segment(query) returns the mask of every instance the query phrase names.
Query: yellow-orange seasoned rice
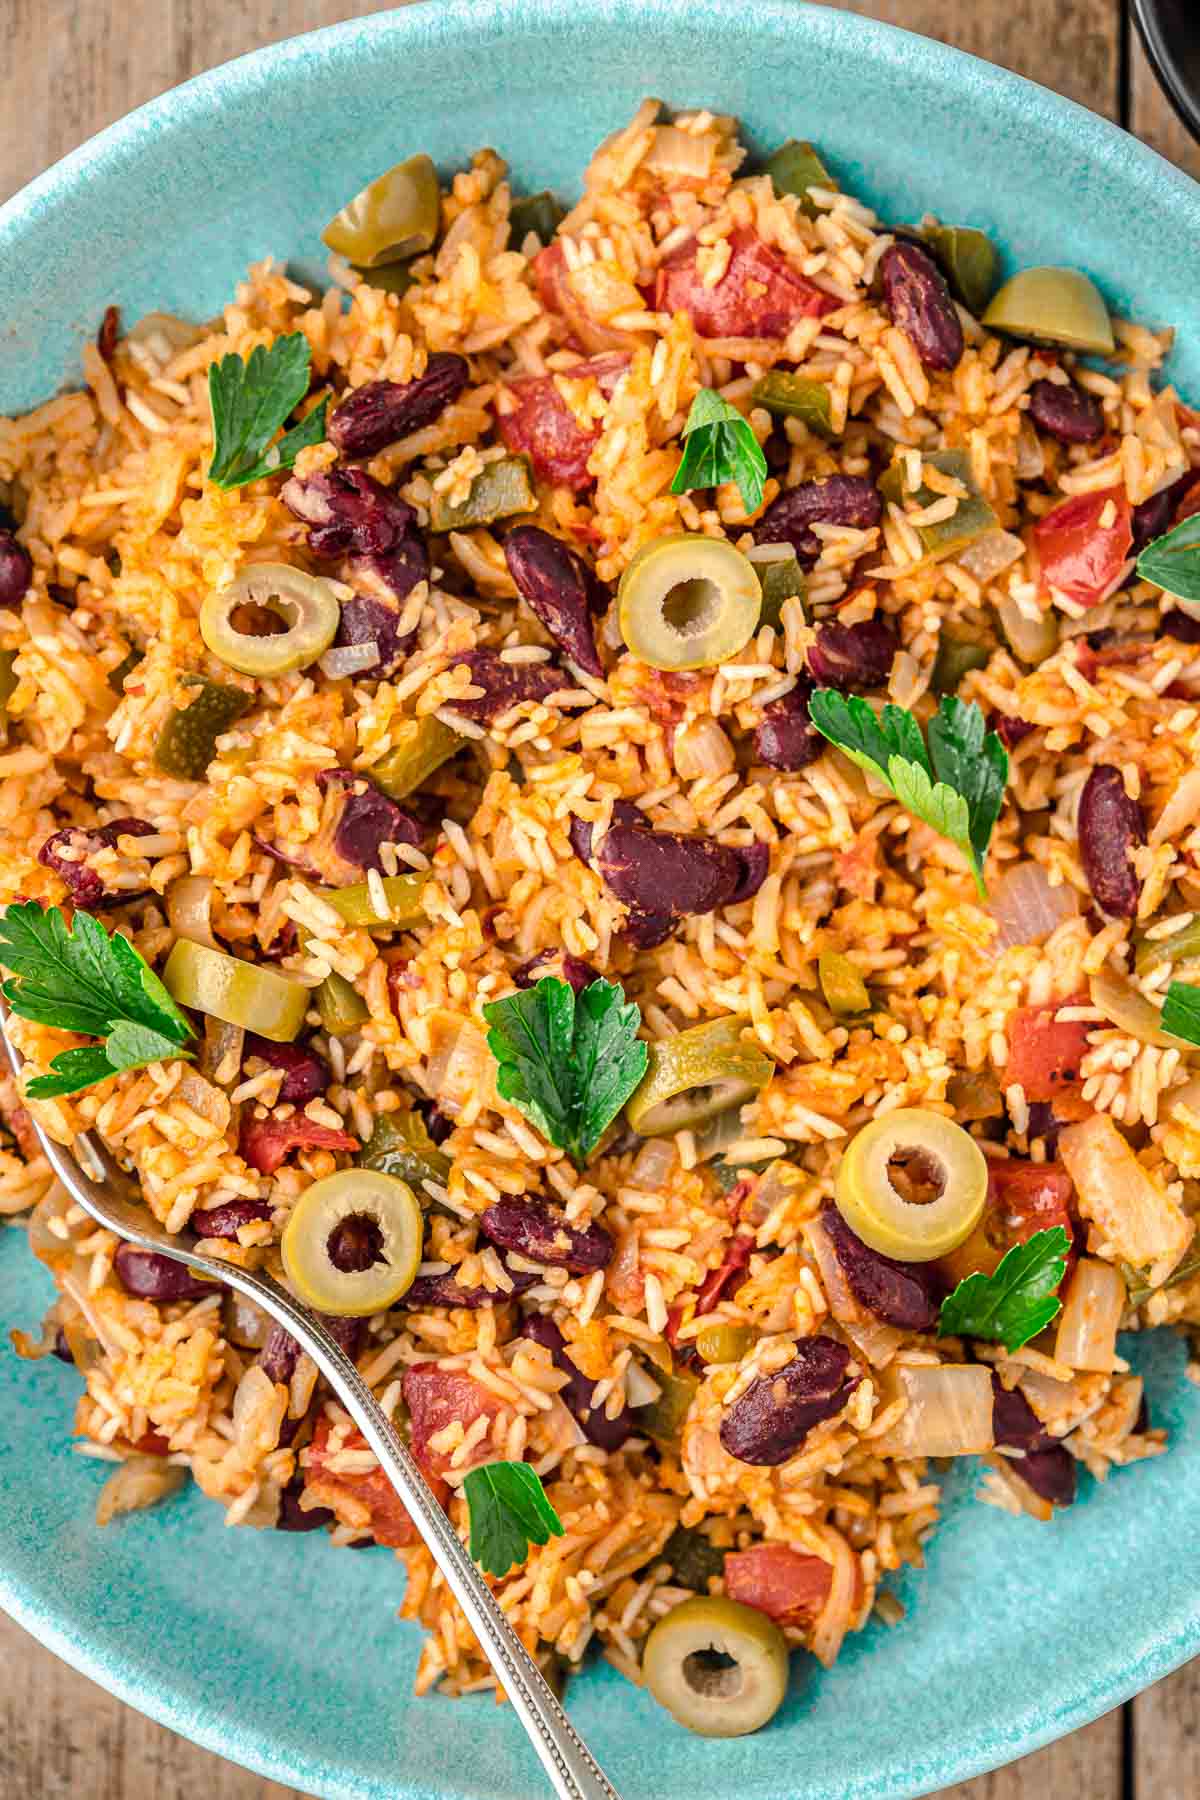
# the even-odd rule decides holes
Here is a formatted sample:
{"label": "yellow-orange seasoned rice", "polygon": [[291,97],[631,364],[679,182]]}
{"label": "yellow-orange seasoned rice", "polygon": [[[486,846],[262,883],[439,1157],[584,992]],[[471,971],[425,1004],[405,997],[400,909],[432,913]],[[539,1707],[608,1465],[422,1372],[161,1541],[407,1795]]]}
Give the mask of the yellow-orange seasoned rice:
{"label": "yellow-orange seasoned rice", "polygon": [[[790,1640],[829,1664],[874,1611],[896,1621],[888,1575],[920,1559],[938,1517],[942,1463],[923,1453],[918,1401],[932,1366],[993,1368],[1087,1481],[1166,1448],[1111,1332],[1105,1347],[1058,1322],[1018,1351],[880,1322],[849,1289],[822,1222],[847,1142],[874,1117],[918,1107],[968,1128],[994,1170],[991,1250],[1049,1222],[1017,1196],[1068,1194],[1081,1271],[1120,1272],[1122,1328],[1200,1324],[1200,1276],[1185,1276],[1200,1190],[1200,1088],[1188,1048],[1156,1028],[1168,982],[1190,976],[1171,946],[1200,910],[1200,647],[1162,623],[1175,603],[1125,565],[1115,589],[1088,606],[1042,579],[1034,528],[1056,506],[1100,493],[1122,519],[1200,467],[1200,428],[1159,374],[1171,332],[1120,320],[1108,372],[991,334],[959,307],[966,347],[952,371],[929,368],[879,297],[878,264],[895,240],[865,206],[831,185],[804,206],[746,168],[733,119],[646,105],[597,152],[550,257],[534,235],[509,243],[510,171],[487,149],[443,190],[440,242],[391,294],[335,260],[323,296],[263,262],[207,325],[154,314],[82,358],[82,382],[0,429],[0,494],[33,567],[25,598],[0,610],[0,644],[15,677],[0,754],[0,898],[67,906],[79,891],[37,854],[55,832],[139,819],[151,830],[75,841],[117,926],[156,968],[201,916],[224,951],[298,975],[315,993],[304,1033],[330,1072],[323,1095],[282,1102],[283,1073],[233,1035],[211,1056],[155,1063],[63,1100],[28,1101],[4,1082],[0,1211],[53,1273],[59,1294],[40,1332],[12,1331],[21,1356],[70,1352],[79,1375],[78,1449],[113,1464],[100,1522],[196,1482],[236,1526],[294,1525],[316,1509],[339,1545],[378,1535],[408,1564],[405,1613],[426,1628],[417,1686],[462,1694],[495,1686],[485,1660],[376,1466],[306,1359],[264,1359],[265,1320],[221,1295],[162,1303],[130,1293],[114,1268],[115,1239],[71,1206],[37,1151],[27,1113],[61,1142],[91,1125],[137,1174],[152,1212],[172,1230],[238,1201],[245,1222],[208,1246],[231,1262],[280,1272],[280,1232],[307,1186],[351,1162],[382,1118],[435,1107],[445,1180],[430,1180],[422,1272],[486,1291],[487,1305],[396,1307],[362,1322],[357,1365],[399,1422],[412,1369],[436,1367],[452,1412],[425,1447],[464,1534],[466,1471],[491,1459],[530,1459],[565,1528],[496,1585],[506,1614],[547,1668],[575,1668],[591,1644],[636,1682],[647,1631],[686,1595],[699,1535],[709,1591],[723,1592],[724,1554],[782,1545],[804,1560],[807,1600],[773,1608]],[[400,604],[411,646],[388,676],[307,669],[256,681],[217,662],[199,634],[201,602],[252,563],[284,563],[368,592],[370,558],[319,558],[277,475],[224,491],[210,481],[209,365],[300,331],[310,345],[314,397],[423,378],[431,355],[466,357],[470,376],[451,404],[361,465],[412,508],[431,566]],[[739,1019],[775,1074],[733,1119],[641,1140],[621,1126],[582,1170],[498,1094],[482,1009],[541,956],[550,974],[569,956],[624,987],[651,1044],[713,1019]],[[866,691],[929,719],[938,649],[975,648],[957,691],[1009,730],[1010,774],[980,896],[963,854],[834,747],[791,769],[762,760],[764,710],[808,689],[807,660],[825,627],[876,621],[895,631],[889,674]],[[730,660],[683,674],[651,668],[621,642],[614,592],[637,550],[668,532],[708,533],[770,562],[752,526],[782,492],[822,477],[877,477],[897,453],[906,480],[872,526],[818,522],[805,587]],[[566,481],[538,466],[534,523],[581,554],[605,594],[595,627],[603,677],[573,665],[518,594],[503,548],[511,519],[431,533],[431,508],[458,505],[505,448],[524,395],[552,391],[557,430],[583,434],[583,462]],[[369,772],[433,716],[462,742],[411,797],[420,842],[385,842],[376,872],[425,875],[420,925],[388,932],[347,925],[322,897],[337,790],[322,771]],[[661,942],[639,949],[625,905],[571,842],[574,819],[600,844],[620,802],[634,802],[654,830],[770,854],[751,897],[674,918]],[[818,1334],[847,1346],[858,1385],[782,1462],[751,1464],[728,1453],[719,1433],[733,1403]],[[686,306],[659,311],[659,271],[695,243],[697,288],[712,297],[748,233],[825,309],[758,336],[702,336]],[[736,485],[672,494],[684,421],[701,387],[737,406],[769,453],[764,505],[749,517]],[[1145,825],[1132,851],[1133,911],[1108,913],[1091,892],[1075,828],[1084,784],[1108,766]],[[477,1221],[505,1198],[535,1203],[609,1234],[612,1260],[587,1272],[496,1254]],[[195,677],[241,688],[248,708],[216,737],[203,779],[165,774],[155,748]],[[618,1450],[589,1442],[561,1395],[569,1376],[518,1328],[531,1313],[551,1314],[599,1412],[632,1425]],[[919,533],[952,520],[964,490],[923,458],[960,449],[995,526],[936,561]],[[1102,431],[1071,445],[1030,421],[1030,389],[1070,378],[1094,400]],[[463,658],[478,648],[562,678],[537,699],[489,709]],[[764,410],[751,391],[776,366],[826,386],[829,435]],[[270,1173],[242,1154],[257,1128],[300,1115],[349,1148],[294,1147]],[[1051,1519],[1012,1446],[988,1450],[983,1497]],[[1025,1076],[1029,1030],[1049,1020],[1079,1048],[1044,1087]],[[355,990],[362,1018],[332,1036],[314,1002],[331,974]],[[869,985],[869,1012],[831,1011],[821,958]],[[22,1019],[13,1030],[35,1070],[76,1039]],[[648,1433],[645,1412],[682,1380],[685,1411],[667,1437]],[[331,442],[302,450],[290,483],[314,482],[339,462]],[[721,1325],[737,1360],[705,1362],[696,1340]]]}

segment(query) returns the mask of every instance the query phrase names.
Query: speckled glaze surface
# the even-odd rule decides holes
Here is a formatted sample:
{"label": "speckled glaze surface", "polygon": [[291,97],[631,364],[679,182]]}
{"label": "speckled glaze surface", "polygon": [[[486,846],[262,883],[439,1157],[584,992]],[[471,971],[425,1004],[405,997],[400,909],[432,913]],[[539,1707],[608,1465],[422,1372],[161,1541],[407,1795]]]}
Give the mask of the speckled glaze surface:
{"label": "speckled glaze surface", "polygon": [[[0,210],[0,412],[33,405],[69,378],[104,306],[215,313],[248,261],[273,252],[318,279],[317,230],[349,193],[405,152],[425,147],[446,167],[483,142],[504,150],[522,187],[573,190],[590,149],[648,93],[737,112],[759,147],[790,133],[816,138],[846,185],[898,221],[928,210],[994,231],[1010,263],[1072,262],[1094,275],[1115,307],[1182,328],[1172,373],[1193,399],[1200,390],[1194,247],[1200,236],[1200,189],[1123,134],[1051,94],[941,46],[837,12],[772,0],[446,0],[336,28],[247,57],[165,96],[90,143]],[[77,1378],[59,1363],[23,1364],[0,1347],[0,1602],[40,1640],[123,1698],[209,1748],[327,1800],[527,1800],[544,1789],[536,1763],[511,1715],[484,1702],[410,1701],[417,1632],[394,1622],[403,1573],[387,1551],[335,1552],[324,1539],[224,1530],[219,1510],[192,1493],[98,1533],[91,1512],[104,1469],[68,1449]],[[572,1687],[571,1711],[627,1800],[686,1794],[690,1800],[901,1800],[1011,1759],[1092,1718],[1200,1650],[1192,1500],[1200,1485],[1200,1395],[1184,1380],[1182,1346],[1164,1338],[1123,1344],[1147,1380],[1153,1417],[1172,1431],[1170,1455],[1085,1489],[1080,1504],[1049,1528],[973,1503],[976,1469],[956,1469],[926,1572],[900,1581],[908,1619],[855,1637],[832,1673],[798,1658],[790,1703],[753,1739],[705,1742],[678,1730],[648,1698],[600,1664]],[[0,1321],[35,1323],[49,1289],[15,1232],[0,1232]]]}

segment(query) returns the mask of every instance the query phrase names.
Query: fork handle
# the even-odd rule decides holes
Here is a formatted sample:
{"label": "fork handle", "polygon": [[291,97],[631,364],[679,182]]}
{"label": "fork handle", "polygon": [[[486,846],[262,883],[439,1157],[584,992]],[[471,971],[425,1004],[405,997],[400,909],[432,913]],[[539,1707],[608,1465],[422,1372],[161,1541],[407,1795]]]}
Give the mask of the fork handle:
{"label": "fork handle", "polygon": [[266,1277],[230,1269],[230,1285],[251,1287],[317,1363],[368,1443],[434,1557],[524,1727],[560,1800],[621,1800],[484,1582],[442,1506],[436,1501],[417,1464],[352,1361],[322,1329],[315,1330],[309,1318],[281,1285]]}

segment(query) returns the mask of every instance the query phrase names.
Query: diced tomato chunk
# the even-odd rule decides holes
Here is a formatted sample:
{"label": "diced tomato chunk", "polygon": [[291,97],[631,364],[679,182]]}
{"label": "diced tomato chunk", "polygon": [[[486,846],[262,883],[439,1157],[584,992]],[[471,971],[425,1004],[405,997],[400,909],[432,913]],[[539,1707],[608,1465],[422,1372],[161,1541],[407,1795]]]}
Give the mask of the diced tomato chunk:
{"label": "diced tomato chunk", "polygon": [[293,1149],[324,1149],[353,1152],[360,1147],[357,1139],[346,1133],[313,1121],[300,1111],[283,1120],[270,1116],[258,1120],[248,1111],[243,1118],[239,1139],[239,1149],[243,1159],[259,1172],[268,1175],[275,1172]]}
{"label": "diced tomato chunk", "polygon": [[[396,1549],[419,1541],[419,1533],[386,1475],[380,1468],[358,1473],[330,1472],[326,1467],[332,1426],[327,1416],[320,1416],[310,1445],[302,1454],[305,1491],[315,1505],[329,1508],[341,1523],[359,1529],[369,1529],[377,1543]],[[366,1441],[356,1429],[339,1446],[340,1451],[361,1452],[367,1448]],[[431,1483],[439,1503],[444,1504],[449,1491],[445,1483],[435,1479]]]}
{"label": "diced tomato chunk", "polygon": [[133,1443],[132,1447],[135,1452],[144,1455],[151,1455],[164,1457],[169,1454],[169,1441],[167,1436],[154,1430],[149,1430]]}
{"label": "diced tomato chunk", "polygon": [[1001,1078],[1005,1086],[1020,1084],[1028,1101],[1051,1101],[1078,1081],[1081,1061],[1086,1051],[1090,1026],[1084,1021],[1062,1021],[1058,1015],[1063,1008],[1088,1004],[1085,996],[1078,996],[1046,1006],[1020,1008],[1013,1015],[1008,1026],[1008,1057]]}
{"label": "diced tomato chunk", "polygon": [[[493,1418],[503,1409],[503,1400],[462,1371],[444,1371],[431,1362],[411,1366],[403,1378],[403,1396],[410,1415],[412,1453],[427,1475],[438,1478],[451,1463],[453,1450],[440,1451],[430,1448],[430,1440],[451,1423],[458,1421],[466,1431],[481,1415]],[[487,1460],[486,1446],[481,1446],[479,1460]]]}
{"label": "diced tomato chunk", "polygon": [[[1130,556],[1133,540],[1131,510],[1123,485],[1071,497],[1048,514],[1034,528],[1044,583],[1085,607],[1095,605],[1107,598]],[[1111,523],[1101,523],[1110,505],[1112,509]]]}
{"label": "diced tomato chunk", "polygon": [[1007,1251],[1030,1238],[1035,1232],[1060,1226],[1067,1232],[1070,1247],[1065,1280],[1074,1266],[1075,1221],[1072,1210],[1074,1187],[1068,1172],[1059,1163],[1035,1163],[1014,1159],[989,1160],[987,1205],[979,1223],[966,1241],[938,1262],[940,1272],[951,1287],[974,1273],[993,1274]]}
{"label": "diced tomato chunk", "polygon": [[592,317],[576,294],[561,242],[555,241],[539,252],[532,263],[540,302],[545,310],[564,319],[570,329],[572,341],[585,353],[617,352],[627,357],[630,345],[643,340],[636,334],[607,324]]}
{"label": "diced tomato chunk", "polygon": [[777,1543],[761,1543],[743,1551],[726,1554],[724,1565],[725,1592],[729,1598],[761,1611],[782,1625],[801,1627],[813,1622],[828,1597],[832,1579],[831,1565],[823,1559]]}
{"label": "diced tomato chunk", "polygon": [[1176,525],[1200,512],[1200,478],[1185,491],[1176,509],[1174,521]]}
{"label": "diced tomato chunk", "polygon": [[[500,435],[511,452],[528,454],[539,478],[578,493],[594,483],[586,465],[599,435],[599,427],[584,429],[562,395],[554,375],[519,379],[509,389],[517,405],[499,420]],[[600,357],[564,372],[569,379],[594,378],[606,394],[610,394],[628,364],[627,356]]]}
{"label": "diced tomato chunk", "polygon": [[731,1297],[740,1284],[755,1244],[754,1234],[737,1231],[729,1241],[724,1259],[719,1267],[709,1273],[697,1291],[694,1316],[700,1316],[712,1310],[727,1291]]}
{"label": "diced tomato chunk", "polygon": [[781,340],[799,318],[818,318],[843,304],[792,269],[781,253],[765,243],[747,228],[730,236],[731,256],[723,277],[712,286],[705,286],[694,243],[685,245],[658,270],[655,301],[657,311],[688,313],[698,333],[707,338],[743,337]]}

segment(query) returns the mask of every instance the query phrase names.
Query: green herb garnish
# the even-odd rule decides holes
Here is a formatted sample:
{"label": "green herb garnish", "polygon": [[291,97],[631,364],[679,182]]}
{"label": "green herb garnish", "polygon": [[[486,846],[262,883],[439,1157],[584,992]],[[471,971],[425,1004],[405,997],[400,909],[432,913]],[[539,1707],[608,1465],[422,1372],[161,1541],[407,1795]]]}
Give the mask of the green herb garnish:
{"label": "green herb garnish", "polygon": [[273,437],[309,390],[311,353],[307,338],[299,332],[278,339],[272,347],[257,346],[246,360],[232,353],[209,367],[209,389],[215,449],[207,476],[218,487],[230,489],[291,468],[300,449],[323,442],[327,403],[325,399],[274,445]]}
{"label": "green herb garnish", "polygon": [[1169,984],[1161,1015],[1162,1030],[1200,1047],[1200,987],[1181,981],[1175,980]]}
{"label": "green herb garnish", "polygon": [[1065,1273],[1069,1239],[1063,1226],[1033,1232],[1027,1241],[1010,1248],[993,1274],[975,1273],[960,1282],[941,1304],[938,1336],[959,1336],[998,1341],[1011,1353],[1040,1333],[1058,1314],[1062,1306],[1057,1291]]}
{"label": "green herb garnish", "polygon": [[1192,601],[1200,600],[1200,515],[1193,514],[1171,530],[1146,546],[1137,559],[1137,574],[1176,598]]}
{"label": "green herb garnish", "polygon": [[621,986],[598,978],[577,996],[567,982],[547,976],[530,989],[484,1005],[483,1014],[491,1028],[487,1042],[499,1066],[496,1086],[501,1097],[516,1106],[550,1142],[565,1150],[579,1167],[586,1163],[603,1134],[644,1076],[648,1058],[647,1045],[636,1037],[641,1010],[626,1000]]}
{"label": "green herb garnish", "polygon": [[551,1536],[564,1536],[562,1521],[545,1493],[540,1477],[528,1463],[502,1461],[473,1468],[465,1477],[462,1490],[468,1504],[470,1525],[469,1550],[473,1559],[488,1573],[499,1577],[526,1560],[530,1544],[545,1545]]}
{"label": "green herb garnish", "polygon": [[694,399],[682,435],[684,452],[670,489],[674,494],[713,487],[732,481],[737,484],[745,510],[751,514],[762,503],[767,467],[765,456],[746,417],[713,390],[702,387]]}
{"label": "green herb garnish", "polygon": [[61,909],[24,901],[8,906],[0,921],[0,964],[14,973],[1,989],[13,1013],[40,1023],[105,1041],[61,1052],[50,1062],[51,1073],[30,1080],[27,1091],[32,1098],[51,1098],[78,1092],[125,1070],[189,1054],[184,1047],[194,1034],[190,1023],[140,953],[119,933],[108,934],[96,919],[84,911],[75,913],[73,931],[68,931]]}
{"label": "green herb garnish", "polygon": [[882,779],[909,812],[957,845],[966,855],[981,898],[985,898],[984,865],[988,844],[1002,805],[1008,772],[1008,756],[998,735],[987,731],[981,707],[947,694],[927,727],[928,748],[913,714],[889,702],[878,716],[864,699],[826,688],[815,691],[809,702],[810,718],[821,734],[863,768]]}

